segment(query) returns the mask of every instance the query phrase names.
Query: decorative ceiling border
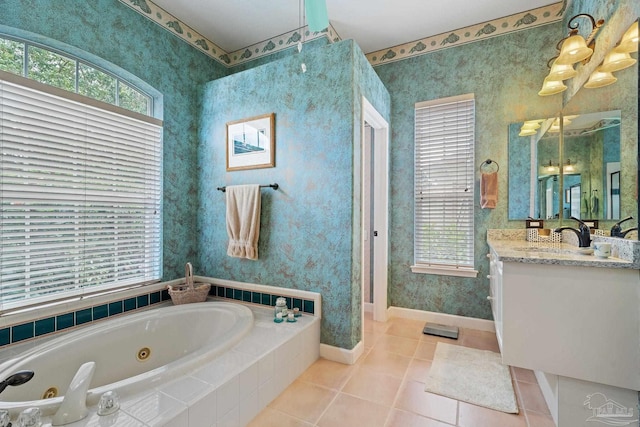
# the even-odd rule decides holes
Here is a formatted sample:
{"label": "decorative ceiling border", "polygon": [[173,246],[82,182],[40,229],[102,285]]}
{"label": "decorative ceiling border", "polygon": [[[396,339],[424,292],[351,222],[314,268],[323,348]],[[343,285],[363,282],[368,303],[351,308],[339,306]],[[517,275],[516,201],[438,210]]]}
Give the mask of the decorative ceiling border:
{"label": "decorative ceiling border", "polygon": [[[331,24],[325,31],[311,33],[306,26],[263,41],[232,52],[227,52],[183,22],[150,0],[117,0],[154,22],[200,51],[227,67],[231,67],[293,47],[301,40],[305,43],[325,36],[330,43],[341,41],[340,37]],[[377,51],[366,54],[368,61],[374,66],[385,64],[460,45],[528,28],[544,25],[561,20],[569,0],[564,0],[558,3],[521,13],[464,28]]]}
{"label": "decorative ceiling border", "polygon": [[161,26],[205,54],[218,61],[226,65],[224,58],[228,54],[224,50],[214,43],[206,38],[189,26],[175,17],[159,6],[149,0],[118,0],[122,3]]}
{"label": "decorative ceiling border", "polygon": [[[233,52],[227,52],[183,22],[150,0],[118,0],[122,3],[154,22],[200,51],[226,66],[230,67],[295,46],[299,40],[306,42],[326,36],[330,42],[340,41],[339,36],[331,24],[327,29],[321,32],[310,33],[306,26],[238,50]],[[301,35],[304,29],[304,37]]]}
{"label": "decorative ceiling border", "polygon": [[564,1],[529,11],[512,15],[449,32],[369,53],[365,55],[372,66],[376,66],[421,55],[439,50],[509,33],[560,21],[566,8],[566,0]]}
{"label": "decorative ceiling border", "polygon": [[320,38],[326,37],[330,43],[336,42],[341,40],[337,33],[331,24],[328,28],[320,32],[310,32],[307,26],[300,28],[291,31],[230,53],[228,55],[230,62],[226,64],[232,67],[283,50],[296,46],[299,41],[305,43]]}

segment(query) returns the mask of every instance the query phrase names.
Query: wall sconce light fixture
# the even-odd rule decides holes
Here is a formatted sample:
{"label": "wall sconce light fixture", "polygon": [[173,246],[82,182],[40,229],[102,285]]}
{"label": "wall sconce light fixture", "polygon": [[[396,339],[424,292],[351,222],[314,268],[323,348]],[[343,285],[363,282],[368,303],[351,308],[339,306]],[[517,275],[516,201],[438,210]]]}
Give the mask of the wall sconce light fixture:
{"label": "wall sconce light fixture", "polygon": [[584,86],[586,88],[600,88],[615,83],[618,79],[611,73],[625,69],[635,64],[637,60],[631,57],[630,52],[638,51],[638,22],[636,21],[629,27],[616,47],[606,55],[601,65],[595,69]]}
{"label": "wall sconce light fixture", "polygon": [[[595,45],[595,35],[604,22],[603,18],[597,21],[589,14],[578,14],[570,19],[568,23],[569,35],[558,42],[557,47],[559,54],[548,61],[547,65],[551,70],[549,74],[544,80],[542,88],[538,94],[541,96],[548,96],[562,92],[567,89],[563,81],[574,77],[578,74],[573,65],[579,62],[587,63],[592,56]],[[573,21],[580,17],[588,18],[592,25],[592,30],[586,41],[578,32],[579,23]]]}
{"label": "wall sconce light fixture", "polygon": [[622,52],[631,53],[638,51],[638,46],[640,38],[639,35],[639,28],[637,20],[636,22],[632,24],[623,36],[619,44],[614,50],[618,52]]}
{"label": "wall sconce light fixture", "polygon": [[575,168],[573,164],[571,163],[570,159],[567,159],[567,163],[566,164],[563,168],[563,173],[565,174],[575,172]]}
{"label": "wall sconce light fixture", "polygon": [[525,121],[522,126],[520,131],[519,136],[529,136],[534,135],[537,133],[537,129],[541,128],[540,121],[542,120],[532,120],[528,121]]}
{"label": "wall sconce light fixture", "polygon": [[559,169],[559,167],[554,164],[553,164],[551,160],[549,160],[548,164],[543,165],[543,168],[547,173],[552,174],[558,173]]}

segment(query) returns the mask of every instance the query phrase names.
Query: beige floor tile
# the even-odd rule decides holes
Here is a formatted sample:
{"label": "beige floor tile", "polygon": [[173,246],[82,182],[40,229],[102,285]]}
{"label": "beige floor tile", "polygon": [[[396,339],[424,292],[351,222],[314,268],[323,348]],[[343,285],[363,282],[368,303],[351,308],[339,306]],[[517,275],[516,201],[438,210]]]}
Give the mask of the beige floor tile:
{"label": "beige floor tile", "polygon": [[512,367],[512,371],[517,381],[530,383],[537,384],[537,380],[533,371],[532,370],[515,367]]}
{"label": "beige floor tile", "polygon": [[500,351],[498,343],[495,334],[487,334],[489,333],[483,335],[469,334],[464,335],[460,341],[460,345],[467,347],[483,350],[487,350],[499,353]]}
{"label": "beige floor tile", "polygon": [[550,414],[548,407],[538,385],[524,382],[519,382],[517,384],[521,394],[522,404],[526,410],[529,410],[544,414]]}
{"label": "beige floor tile", "polygon": [[426,360],[433,360],[433,359],[437,345],[437,342],[421,341],[418,346],[413,358],[416,358]]}
{"label": "beige floor tile", "polygon": [[371,349],[384,334],[383,332],[368,331],[364,331],[363,333],[364,343],[364,347],[368,349]]}
{"label": "beige floor tile", "polygon": [[530,427],[556,427],[551,415],[538,413],[531,411],[526,411],[526,414],[525,414],[529,424],[527,425]]}
{"label": "beige floor tile", "polygon": [[486,408],[477,406],[463,402],[459,402],[459,411],[458,426],[463,427],[527,427],[525,416],[521,413],[517,415],[504,413]]}
{"label": "beige floor tile", "polygon": [[381,322],[375,321],[371,318],[372,316],[367,317],[367,313],[365,313],[365,319],[363,327],[363,330],[372,332],[383,333],[387,330],[390,324],[387,322]]}
{"label": "beige floor tile", "polygon": [[396,395],[402,382],[400,378],[395,377],[377,372],[372,370],[359,368],[355,371],[345,386],[343,387],[342,392],[370,401],[390,407],[393,403]]}
{"label": "beige floor tile", "polygon": [[410,363],[406,375],[406,380],[411,380],[425,384],[428,376],[432,361],[419,359],[414,358]]}
{"label": "beige floor tile", "polygon": [[279,411],[277,411],[267,407],[250,422],[247,427],[312,427],[314,425],[297,419]]}
{"label": "beige floor tile", "polygon": [[357,426],[376,427],[383,427],[389,412],[390,408],[379,404],[361,399],[342,393],[340,393],[327,409],[317,423],[318,427],[353,427]]}
{"label": "beige floor tile", "polygon": [[413,381],[405,381],[402,386],[394,405],[395,408],[415,413],[430,418],[452,424],[456,424],[458,401],[424,391],[424,383]]}
{"label": "beige floor tile", "polygon": [[337,392],[312,384],[296,380],[279,396],[274,401],[268,405],[271,409],[278,410],[294,417],[311,423],[315,423],[326,409],[337,394]]}
{"label": "beige floor tile", "polygon": [[393,335],[383,334],[378,340],[375,345],[375,348],[378,349],[408,357],[413,357],[420,342],[418,339],[413,339],[401,337]]}
{"label": "beige floor tile", "polygon": [[409,412],[393,409],[385,427],[449,427],[452,425],[447,424]]}
{"label": "beige floor tile", "polygon": [[411,358],[388,352],[374,348],[368,354],[361,363],[360,366],[367,369],[372,369],[379,373],[391,375],[399,378],[403,378],[410,362]]}
{"label": "beige floor tile", "polygon": [[420,339],[423,334],[422,332],[425,322],[408,319],[391,318],[388,323],[390,324],[388,328],[385,333],[391,335],[407,338],[414,339]]}
{"label": "beige floor tile", "polygon": [[300,380],[336,390],[340,390],[347,381],[349,377],[353,372],[355,368],[354,366],[340,363],[321,358],[320,358],[305,371],[299,378]]}

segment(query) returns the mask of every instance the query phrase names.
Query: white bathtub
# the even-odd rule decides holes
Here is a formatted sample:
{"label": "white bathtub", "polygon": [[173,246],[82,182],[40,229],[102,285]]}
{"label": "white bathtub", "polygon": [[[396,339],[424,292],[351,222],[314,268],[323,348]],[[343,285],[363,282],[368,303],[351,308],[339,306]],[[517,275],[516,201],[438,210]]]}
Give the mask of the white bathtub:
{"label": "white bathtub", "polygon": [[[194,370],[238,343],[249,333],[254,323],[252,311],[243,305],[223,302],[205,302],[194,304],[164,307],[104,321],[60,336],[35,347],[19,356],[0,365],[0,380],[20,370],[31,370],[36,373],[30,382],[19,386],[9,387],[0,395],[0,409],[8,409],[14,416],[23,409],[34,406],[39,407],[45,415],[54,413],[78,368],[85,362],[94,361],[96,366],[87,400],[87,405],[95,405],[103,393],[109,390],[116,390],[122,397],[155,387],[159,384]],[[43,400],[43,394],[54,386],[58,390],[59,396]],[[139,355],[149,354],[145,360],[139,360]]]}

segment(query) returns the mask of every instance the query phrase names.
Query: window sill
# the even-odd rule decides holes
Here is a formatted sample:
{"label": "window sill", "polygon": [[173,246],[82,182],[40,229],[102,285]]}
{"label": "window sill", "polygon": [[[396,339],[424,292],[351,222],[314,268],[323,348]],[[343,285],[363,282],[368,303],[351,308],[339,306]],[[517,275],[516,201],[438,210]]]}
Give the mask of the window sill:
{"label": "window sill", "polygon": [[440,275],[453,276],[473,278],[477,278],[478,271],[473,269],[466,268],[458,268],[443,266],[434,266],[416,265],[412,265],[411,269],[413,273],[427,274]]}

